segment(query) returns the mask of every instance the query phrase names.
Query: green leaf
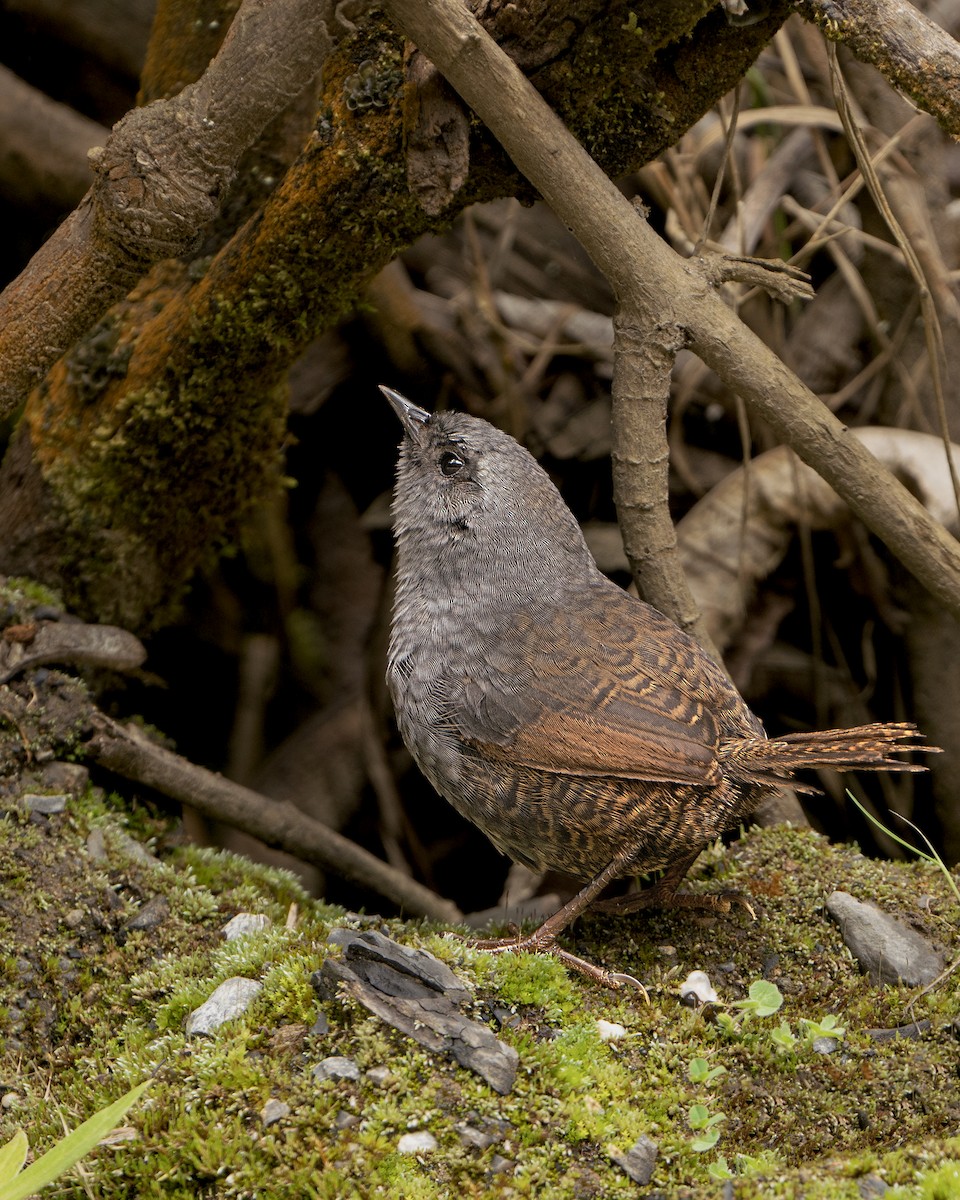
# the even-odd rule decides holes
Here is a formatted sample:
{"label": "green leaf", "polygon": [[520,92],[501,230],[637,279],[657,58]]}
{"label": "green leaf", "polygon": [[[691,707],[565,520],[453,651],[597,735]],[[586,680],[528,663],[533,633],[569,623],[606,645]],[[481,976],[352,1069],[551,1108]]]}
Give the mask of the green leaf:
{"label": "green leaf", "polygon": [[798,1040],[792,1031],[788,1022],[784,1020],[777,1028],[770,1033],[770,1037],[779,1048],[786,1050],[792,1050],[796,1045]]}
{"label": "green leaf", "polygon": [[706,1060],[702,1058],[695,1058],[689,1063],[688,1073],[690,1080],[695,1083],[704,1083],[709,1084],[726,1072],[727,1068],[721,1065],[711,1068]]}
{"label": "green leaf", "polygon": [[688,1114],[688,1121],[690,1128],[695,1130],[705,1128],[708,1124],[710,1114],[708,1109],[704,1106],[699,1104],[691,1107]]}
{"label": "green leaf", "polygon": [[715,1162],[707,1168],[708,1175],[712,1178],[723,1181],[734,1178],[734,1173],[730,1168],[725,1157],[720,1155]]}
{"label": "green leaf", "polygon": [[819,1037],[825,1037],[837,1039],[843,1039],[846,1029],[838,1024],[838,1018],[833,1014],[826,1014],[819,1022],[808,1018],[800,1018],[800,1023],[803,1027],[804,1036],[807,1040],[812,1041]]}
{"label": "green leaf", "polygon": [[10,1140],[0,1148],[0,1188],[2,1188],[17,1176],[22,1169],[29,1147],[26,1135],[22,1129],[18,1129]]}
{"label": "green leaf", "polygon": [[696,1082],[702,1082],[706,1079],[709,1072],[709,1066],[706,1060],[702,1058],[696,1058],[690,1061],[688,1071],[688,1075],[691,1081]]}
{"label": "green leaf", "polygon": [[702,1134],[691,1142],[691,1146],[694,1151],[700,1153],[712,1149],[717,1143],[720,1136],[720,1132],[718,1128],[714,1127],[707,1130]]}
{"label": "green leaf", "polygon": [[759,1017],[767,1017],[777,1012],[783,1004],[783,996],[775,984],[767,980],[761,979],[755,981],[750,986],[747,1000],[736,1002],[734,1006],[741,1008]]}
{"label": "green leaf", "polygon": [[152,1080],[147,1080],[131,1090],[112,1104],[98,1112],[58,1142],[48,1151],[17,1176],[14,1182],[0,1186],[0,1200],[25,1200],[50,1183],[58,1179],[103,1138],[113,1130],[128,1110],[151,1084]]}

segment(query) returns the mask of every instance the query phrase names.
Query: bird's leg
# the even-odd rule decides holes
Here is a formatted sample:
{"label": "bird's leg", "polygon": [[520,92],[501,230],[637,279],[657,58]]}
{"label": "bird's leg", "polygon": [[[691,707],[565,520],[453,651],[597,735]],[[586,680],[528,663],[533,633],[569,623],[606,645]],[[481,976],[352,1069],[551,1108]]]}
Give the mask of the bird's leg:
{"label": "bird's leg", "polygon": [[590,906],[608,884],[625,873],[633,856],[630,851],[623,851],[615,857],[607,867],[597,875],[568,902],[530,934],[519,938],[485,939],[470,940],[472,945],[496,953],[549,952],[556,956],[568,967],[605,985],[616,989],[627,983],[634,985],[646,996],[646,991],[640,982],[627,974],[608,971],[555,946],[556,937]]}
{"label": "bird's leg", "polygon": [[679,886],[701,851],[697,850],[670,863],[656,882],[638,892],[593,903],[596,910],[624,915],[652,908],[662,909],[671,908],[696,909],[717,912],[729,912],[732,903],[739,903],[755,918],[756,914],[746,898],[736,891],[726,891],[697,894],[678,891]]}

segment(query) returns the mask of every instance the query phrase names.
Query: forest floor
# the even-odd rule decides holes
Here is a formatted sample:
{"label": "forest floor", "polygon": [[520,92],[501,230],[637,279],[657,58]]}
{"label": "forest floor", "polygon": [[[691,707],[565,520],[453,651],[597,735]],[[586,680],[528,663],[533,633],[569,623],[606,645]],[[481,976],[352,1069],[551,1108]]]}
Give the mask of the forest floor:
{"label": "forest floor", "polygon": [[[682,1196],[929,1197],[956,1195],[960,1173],[958,1058],[960,995],[954,974],[924,989],[872,984],[849,953],[823,901],[836,888],[873,902],[922,934],[950,964],[960,953],[957,904],[942,873],[927,865],[875,861],[813,833],[783,828],[750,831],[730,847],[717,846],[702,857],[692,887],[739,889],[757,912],[754,921],[742,907],[709,920],[682,913],[631,918],[585,917],[564,941],[569,950],[642,980],[651,1002],[634,990],[611,991],[570,975],[549,956],[490,956],[427,924],[358,915],[311,900],[290,875],[228,853],[186,845],[178,820],[149,803],[69,785],[53,805],[8,794],[0,818],[0,1143],[23,1126],[35,1154],[136,1083],[153,1075],[152,1086],[119,1131],[58,1185],[57,1196],[219,1197]],[[310,979],[324,961],[344,953],[329,937],[337,929],[378,931],[435,955],[456,972],[468,992],[464,1014],[496,1032],[519,1056],[516,1079],[505,1095],[443,1053],[429,1052],[343,994],[321,1000]],[[187,1036],[184,1020],[225,980],[239,976],[263,984],[247,1011],[208,1036]],[[719,1001],[689,1008],[680,986],[692,971],[706,971]],[[225,942],[222,927],[240,911],[268,918],[261,930]],[[774,984],[784,1003],[774,1014],[750,998],[776,994],[756,982]]]}

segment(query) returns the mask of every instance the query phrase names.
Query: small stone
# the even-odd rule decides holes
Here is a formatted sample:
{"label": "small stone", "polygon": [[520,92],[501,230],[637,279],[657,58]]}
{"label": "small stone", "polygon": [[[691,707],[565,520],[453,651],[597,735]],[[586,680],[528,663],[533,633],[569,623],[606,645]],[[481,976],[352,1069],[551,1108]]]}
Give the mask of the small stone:
{"label": "small stone", "polygon": [[315,1021],[308,1031],[308,1036],[315,1037],[323,1036],[329,1033],[329,1021],[325,1013],[321,1012],[318,1013]]}
{"label": "small stone", "polygon": [[147,930],[157,927],[169,917],[170,909],[169,903],[163,895],[158,895],[153,897],[148,901],[125,923],[128,930]]}
{"label": "small stone", "polygon": [[272,1098],[268,1100],[260,1111],[260,1115],[264,1128],[274,1124],[288,1116],[291,1110],[289,1105],[275,1098]]}
{"label": "small stone", "polygon": [[489,1175],[499,1175],[512,1174],[516,1168],[516,1163],[499,1154],[494,1154],[490,1161],[488,1172]]}
{"label": "small stone", "polygon": [[436,1150],[438,1145],[435,1137],[425,1129],[401,1135],[397,1145],[398,1152],[408,1154],[430,1153]]}
{"label": "small stone", "polygon": [[205,1003],[200,1006],[189,1015],[185,1024],[185,1031],[188,1036],[209,1035],[216,1031],[224,1022],[243,1013],[263,987],[262,983],[243,977],[231,977],[218,986]]}
{"label": "small stone", "polygon": [[812,1048],[815,1053],[826,1055],[832,1054],[836,1051],[838,1044],[837,1038],[822,1036],[814,1039],[812,1043]]}
{"label": "small stone", "polygon": [[885,1041],[899,1039],[916,1039],[929,1032],[932,1027],[932,1022],[925,1018],[907,1024],[891,1028],[872,1028],[863,1030],[866,1036],[876,1041]]}
{"label": "small stone", "polygon": [[6,1092],[0,1099],[0,1108],[9,1111],[15,1109],[21,1105],[21,1097],[16,1092]]}
{"label": "small stone", "polygon": [[719,998],[707,974],[702,971],[696,970],[689,973],[686,979],[680,984],[679,991],[681,1001],[691,1007],[711,1003],[717,1003]]}
{"label": "small stone", "polygon": [[86,848],[90,858],[94,861],[101,861],[106,859],[107,855],[104,836],[101,828],[97,827],[91,830],[86,840]]}
{"label": "small stone", "polygon": [[864,1175],[857,1182],[857,1186],[863,1200],[875,1200],[890,1190],[889,1185],[880,1177],[874,1174]]}
{"label": "small stone", "polygon": [[64,812],[67,804],[68,796],[64,794],[46,795],[27,793],[21,797],[21,801],[30,812],[51,815]]}
{"label": "small stone", "polygon": [[607,1021],[603,1019],[597,1019],[596,1024],[601,1041],[606,1042],[619,1040],[625,1037],[627,1033],[626,1028],[621,1024]]}
{"label": "small stone", "polygon": [[112,834],[112,843],[119,852],[132,860],[146,864],[154,865],[158,861],[155,855],[144,845],[121,829],[113,829]]}
{"label": "small stone", "polygon": [[88,785],[90,777],[89,769],[80,763],[71,763],[60,761],[55,761],[45,765],[41,772],[43,786],[53,789],[63,791],[72,796],[79,796]]}
{"label": "small stone", "polygon": [[312,1071],[312,1076],[317,1083],[330,1079],[360,1080],[359,1068],[353,1059],[341,1056],[331,1056],[321,1061]]}
{"label": "small stone", "polygon": [[360,1117],[344,1109],[338,1111],[333,1124],[340,1131],[354,1127],[360,1123]]}
{"label": "small stone", "polygon": [[368,1069],[364,1075],[375,1084],[380,1087],[384,1087],[393,1081],[394,1077],[390,1069],[384,1066],[379,1066]]}
{"label": "small stone", "polygon": [[455,1128],[462,1144],[466,1147],[482,1151],[494,1144],[497,1139],[495,1134],[484,1132],[466,1123],[459,1123]]}
{"label": "small stone", "polygon": [[644,1186],[650,1182],[659,1150],[658,1144],[646,1135],[642,1135],[627,1152],[622,1153],[614,1146],[608,1147],[608,1153],[611,1158],[635,1183]]}
{"label": "small stone", "polygon": [[260,932],[270,926],[271,920],[264,914],[244,913],[237,914],[224,925],[221,932],[223,936],[228,942],[243,936]]}
{"label": "small stone", "polygon": [[75,908],[70,910],[65,914],[64,921],[65,925],[71,929],[78,929],[83,923],[85,915],[83,909]]}
{"label": "small stone", "polygon": [[289,1054],[299,1051],[307,1034],[307,1027],[301,1023],[290,1023],[278,1027],[272,1035],[269,1042],[270,1050],[276,1054]]}
{"label": "small stone", "polygon": [[944,967],[943,957],[915,930],[871,904],[859,901],[843,891],[835,891],[827,898],[826,909],[838,924],[845,944],[874,982],[895,984],[901,983],[909,987],[927,985],[940,975]]}

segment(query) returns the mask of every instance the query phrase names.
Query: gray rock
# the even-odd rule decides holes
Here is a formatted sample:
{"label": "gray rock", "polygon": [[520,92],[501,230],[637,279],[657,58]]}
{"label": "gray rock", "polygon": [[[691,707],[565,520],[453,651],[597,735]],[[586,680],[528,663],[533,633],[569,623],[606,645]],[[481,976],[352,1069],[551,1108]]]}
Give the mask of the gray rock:
{"label": "gray rock", "polygon": [[321,1061],[312,1071],[312,1076],[316,1082],[322,1082],[328,1079],[342,1079],[355,1081],[360,1079],[360,1071],[355,1061],[351,1058],[340,1056],[331,1056]]}
{"label": "gray rock", "polygon": [[262,983],[243,977],[231,977],[216,988],[207,1001],[191,1013],[185,1022],[185,1031],[188,1036],[211,1035],[226,1021],[242,1014],[250,1004],[263,987]]}
{"label": "gray rock", "polygon": [[642,1186],[648,1185],[652,1177],[655,1163],[659,1150],[658,1144],[646,1135],[642,1135],[629,1150],[623,1153],[612,1147],[607,1150],[611,1158],[633,1181]]}
{"label": "gray rock", "polygon": [[365,1073],[366,1077],[379,1087],[383,1087],[390,1083],[394,1077],[389,1068],[384,1066],[379,1066],[368,1069]]}
{"label": "gray rock", "polygon": [[162,924],[170,915],[170,904],[162,894],[153,897],[148,901],[125,923],[128,930],[146,930],[154,928]]}
{"label": "gray rock", "polygon": [[46,795],[27,793],[21,796],[21,801],[29,811],[47,815],[51,815],[64,812],[69,798],[66,794]]}
{"label": "gray rock", "polygon": [[428,1153],[435,1151],[437,1147],[436,1138],[427,1130],[421,1130],[402,1135],[397,1144],[397,1150],[401,1153],[409,1154]]}
{"label": "gray rock", "polygon": [[880,983],[902,983],[908,986],[922,986],[930,983],[942,973],[944,966],[943,958],[921,935],[901,921],[886,914],[872,904],[861,902],[843,891],[835,891],[827,899],[826,908],[839,925],[843,941],[873,981]]}
{"label": "gray rock", "polygon": [[89,768],[79,763],[72,763],[60,761],[55,761],[45,765],[41,772],[42,783],[46,787],[64,791],[73,797],[82,793],[88,784],[90,777]]}
{"label": "gray rock", "polygon": [[270,1098],[260,1111],[260,1115],[264,1128],[274,1124],[288,1116],[291,1110],[289,1105],[281,1101],[274,1098]]}
{"label": "gray rock", "polygon": [[480,1130],[465,1122],[455,1125],[461,1143],[466,1147],[482,1151],[487,1149],[499,1139],[496,1132]]}
{"label": "gray rock", "polygon": [[308,1036],[315,1037],[324,1036],[329,1033],[330,1026],[329,1021],[325,1013],[321,1011],[318,1014],[313,1024],[308,1031]]}
{"label": "gray rock", "polygon": [[925,1018],[903,1025],[890,1028],[872,1028],[864,1030],[865,1034],[873,1040],[880,1042],[901,1039],[917,1039],[932,1029],[932,1022]]}
{"label": "gray rock", "polygon": [[814,1039],[812,1043],[812,1048],[815,1053],[826,1055],[834,1053],[838,1046],[838,1040],[832,1037],[822,1036]]}
{"label": "gray rock", "polygon": [[490,1161],[488,1172],[489,1175],[502,1175],[514,1173],[516,1166],[515,1162],[499,1154],[494,1154]]}
{"label": "gray rock", "polygon": [[154,866],[158,861],[155,855],[143,844],[122,830],[114,828],[111,832],[111,844],[118,852],[135,861]]}
{"label": "gray rock", "polygon": [[94,862],[106,860],[107,854],[103,832],[98,826],[90,831],[86,840],[86,848],[90,857]]}
{"label": "gray rock", "polygon": [[265,914],[243,913],[238,913],[225,924],[222,929],[222,934],[227,941],[231,941],[242,936],[259,932],[270,926],[271,921]]}
{"label": "gray rock", "polygon": [[880,1177],[874,1174],[862,1176],[857,1182],[858,1189],[863,1200],[876,1200],[876,1198],[884,1195],[889,1189],[889,1185]]}

